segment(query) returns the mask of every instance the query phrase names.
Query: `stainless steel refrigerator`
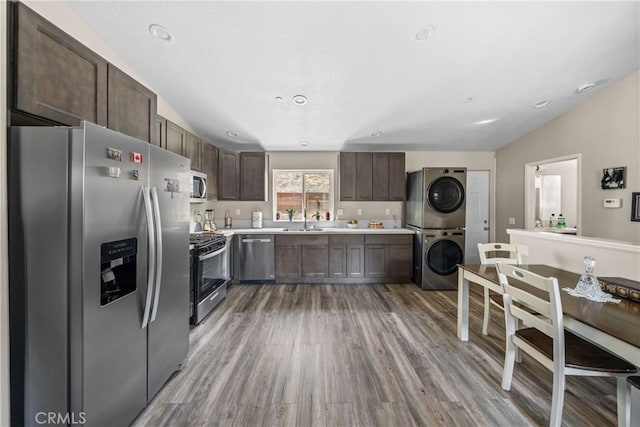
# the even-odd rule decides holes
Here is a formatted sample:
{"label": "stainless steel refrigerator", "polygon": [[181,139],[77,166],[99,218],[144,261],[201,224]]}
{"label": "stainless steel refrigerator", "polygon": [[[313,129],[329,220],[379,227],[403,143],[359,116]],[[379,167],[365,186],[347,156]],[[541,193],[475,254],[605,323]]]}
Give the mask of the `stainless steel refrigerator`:
{"label": "stainless steel refrigerator", "polygon": [[10,129],[9,162],[10,325],[12,425],[40,425],[44,414],[55,414],[67,424],[83,423],[90,426],[124,426],[130,424],[187,357],[188,349],[189,299],[189,226],[190,162],[185,158],[120,133],[86,122],[80,128],[52,127],[14,127]]}

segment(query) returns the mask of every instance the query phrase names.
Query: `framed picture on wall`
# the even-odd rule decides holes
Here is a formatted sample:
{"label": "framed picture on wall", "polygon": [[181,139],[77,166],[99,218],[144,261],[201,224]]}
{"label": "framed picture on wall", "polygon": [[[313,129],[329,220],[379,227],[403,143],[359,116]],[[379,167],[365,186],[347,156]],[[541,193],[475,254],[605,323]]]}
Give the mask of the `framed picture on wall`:
{"label": "framed picture on wall", "polygon": [[640,222],[640,192],[633,192],[632,195],[632,204],[631,221],[636,221]]}
{"label": "framed picture on wall", "polygon": [[621,189],[625,188],[625,177],[626,167],[615,167],[603,169],[603,172],[601,180],[601,189]]}

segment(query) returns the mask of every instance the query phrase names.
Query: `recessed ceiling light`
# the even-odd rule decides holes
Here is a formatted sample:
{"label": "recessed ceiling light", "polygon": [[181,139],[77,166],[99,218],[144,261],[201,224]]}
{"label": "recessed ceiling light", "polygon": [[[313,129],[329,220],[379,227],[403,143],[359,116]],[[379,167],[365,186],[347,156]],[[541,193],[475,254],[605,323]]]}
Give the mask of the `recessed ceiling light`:
{"label": "recessed ceiling light", "polygon": [[552,100],[546,99],[545,100],[541,100],[536,102],[533,106],[535,108],[543,108],[547,106],[551,101]]}
{"label": "recessed ceiling light", "polygon": [[479,125],[492,123],[498,120],[497,118],[491,118],[493,119],[488,119],[475,122],[474,123],[474,124]]}
{"label": "recessed ceiling light", "polygon": [[584,93],[590,90],[596,86],[596,83],[594,82],[590,82],[582,85],[576,89],[576,93],[580,94],[583,93]]}
{"label": "recessed ceiling light", "polygon": [[309,142],[307,141],[301,141],[300,144],[301,146],[305,147],[309,145]]}
{"label": "recessed ceiling light", "polygon": [[292,99],[295,104],[298,105],[303,105],[307,103],[307,98],[303,95],[295,95]]}
{"label": "recessed ceiling light", "polygon": [[151,24],[148,29],[151,34],[158,39],[164,42],[171,44],[175,43],[175,39],[168,29],[158,24]]}
{"label": "recessed ceiling light", "polygon": [[239,135],[239,133],[231,131],[227,131],[226,134],[231,137],[238,137]]}
{"label": "recessed ceiling light", "polygon": [[276,96],[275,99],[275,101],[280,102],[284,101],[283,100],[283,97],[279,96]]}
{"label": "recessed ceiling light", "polygon": [[382,132],[381,131],[377,131],[373,133],[372,132],[371,137],[378,137],[382,135]]}
{"label": "recessed ceiling light", "polygon": [[428,25],[422,29],[415,34],[414,36],[414,40],[419,41],[423,41],[428,39],[432,37],[435,31],[435,29],[432,25]]}
{"label": "recessed ceiling light", "polygon": [[474,101],[474,98],[470,97],[469,97],[465,99],[464,103],[470,103]]}

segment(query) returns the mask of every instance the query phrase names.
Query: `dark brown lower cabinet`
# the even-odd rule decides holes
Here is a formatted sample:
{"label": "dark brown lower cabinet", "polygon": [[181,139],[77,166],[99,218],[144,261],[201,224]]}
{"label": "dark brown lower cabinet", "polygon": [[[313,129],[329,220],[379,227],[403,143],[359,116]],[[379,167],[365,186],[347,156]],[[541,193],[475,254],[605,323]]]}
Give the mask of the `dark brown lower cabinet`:
{"label": "dark brown lower cabinet", "polygon": [[355,235],[351,234],[311,235],[297,235],[277,235],[275,252],[276,272],[276,280],[282,283],[374,283],[408,281],[411,275],[412,264],[412,235]]}
{"label": "dark brown lower cabinet", "polygon": [[329,241],[330,245],[329,250],[329,276],[336,278],[360,278],[364,277],[364,235],[329,235]]}
{"label": "dark brown lower cabinet", "polygon": [[280,236],[276,236],[275,258],[276,274],[276,279],[285,279],[289,278],[298,279],[302,276],[300,246],[290,246],[283,242],[279,244]]}
{"label": "dark brown lower cabinet", "polygon": [[412,260],[413,254],[413,249],[412,244],[392,244],[387,247],[387,276],[394,280],[405,281],[409,281],[411,277],[411,273],[413,266]]}
{"label": "dark brown lower cabinet", "polygon": [[382,278],[387,276],[387,249],[386,245],[380,244],[367,244],[365,248],[365,276],[369,278]]}
{"label": "dark brown lower cabinet", "polygon": [[311,246],[307,245],[303,245],[301,250],[302,258],[302,276],[306,278],[309,277],[328,277],[328,246],[326,245],[315,245]]}

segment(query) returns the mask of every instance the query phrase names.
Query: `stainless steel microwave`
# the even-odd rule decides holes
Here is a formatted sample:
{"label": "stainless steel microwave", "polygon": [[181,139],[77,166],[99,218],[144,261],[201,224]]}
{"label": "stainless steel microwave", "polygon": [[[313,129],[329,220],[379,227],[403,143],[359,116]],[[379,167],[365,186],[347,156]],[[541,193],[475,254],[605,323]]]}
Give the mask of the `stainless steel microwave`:
{"label": "stainless steel microwave", "polygon": [[192,186],[191,184],[190,203],[201,203],[207,200],[207,174],[194,171],[191,171],[191,178]]}

